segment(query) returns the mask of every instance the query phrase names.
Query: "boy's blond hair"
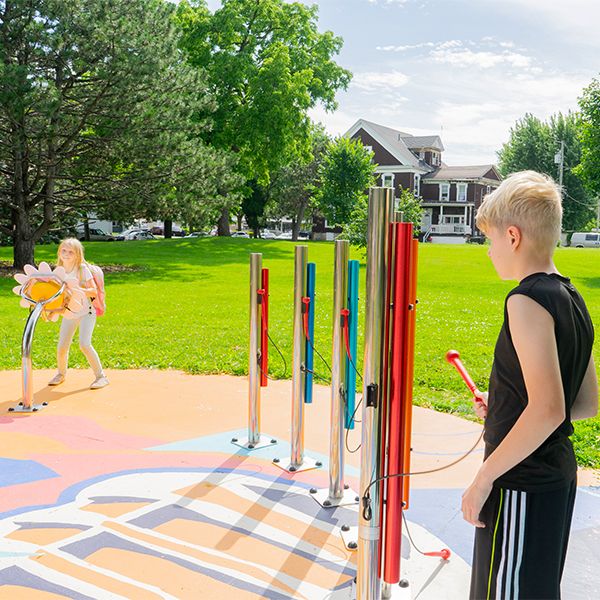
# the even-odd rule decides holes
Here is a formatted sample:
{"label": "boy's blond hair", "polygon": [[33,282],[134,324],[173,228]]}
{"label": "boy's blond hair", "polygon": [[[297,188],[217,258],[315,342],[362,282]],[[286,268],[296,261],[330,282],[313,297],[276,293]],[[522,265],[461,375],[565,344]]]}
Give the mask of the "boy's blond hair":
{"label": "boy's blond hair", "polygon": [[525,237],[530,238],[538,249],[552,251],[560,239],[562,216],[562,197],[560,188],[550,176],[529,170],[515,173],[504,180],[496,190],[486,196],[476,215],[476,223],[478,228],[486,234],[491,228],[504,229],[512,225],[519,227]]}
{"label": "boy's blond hair", "polygon": [[75,251],[75,257],[74,270],[78,270],[84,261],[84,247],[78,239],[74,238],[66,238],[60,242],[57,252],[57,266],[64,266],[60,254],[61,249],[66,246],[70,248]]}

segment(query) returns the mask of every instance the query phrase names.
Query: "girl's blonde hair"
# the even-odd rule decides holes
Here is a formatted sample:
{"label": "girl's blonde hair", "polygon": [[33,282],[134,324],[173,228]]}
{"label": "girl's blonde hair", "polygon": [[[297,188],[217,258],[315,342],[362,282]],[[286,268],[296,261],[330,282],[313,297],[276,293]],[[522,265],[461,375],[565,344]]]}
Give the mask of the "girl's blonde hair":
{"label": "girl's blonde hair", "polygon": [[84,261],[84,248],[80,241],[75,238],[66,238],[60,242],[57,252],[57,266],[64,266],[61,257],[60,252],[62,248],[66,246],[71,248],[75,253],[75,259],[74,270],[78,270]]}
{"label": "girl's blonde hair", "polygon": [[491,228],[504,229],[512,225],[519,227],[525,237],[529,237],[540,250],[552,250],[557,244],[560,237],[562,217],[562,196],[560,188],[550,176],[533,171],[528,170],[515,173],[504,180],[496,190],[486,196],[477,212],[476,221],[477,227],[486,234]]}

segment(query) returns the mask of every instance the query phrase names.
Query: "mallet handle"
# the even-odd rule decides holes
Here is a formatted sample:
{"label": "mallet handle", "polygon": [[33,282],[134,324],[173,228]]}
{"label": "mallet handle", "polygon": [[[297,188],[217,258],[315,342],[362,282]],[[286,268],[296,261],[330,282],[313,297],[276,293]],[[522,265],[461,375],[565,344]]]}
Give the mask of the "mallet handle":
{"label": "mallet handle", "polygon": [[447,362],[453,365],[461,376],[471,393],[475,394],[480,393],[476,385],[464,366],[460,359],[460,356],[458,352],[454,350],[447,351],[446,358]]}

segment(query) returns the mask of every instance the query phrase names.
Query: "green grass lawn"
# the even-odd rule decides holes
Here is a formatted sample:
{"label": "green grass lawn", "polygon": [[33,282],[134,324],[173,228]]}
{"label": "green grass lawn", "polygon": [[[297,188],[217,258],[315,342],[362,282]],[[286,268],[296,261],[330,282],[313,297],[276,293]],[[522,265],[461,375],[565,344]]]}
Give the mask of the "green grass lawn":
{"label": "green grass lawn", "polygon": [[[141,270],[107,274],[107,315],[98,320],[93,343],[108,368],[173,368],[195,373],[217,373],[246,374],[248,361],[249,252],[263,252],[263,266],[270,268],[270,334],[291,364],[293,269],[293,242],[214,238],[115,243],[87,243],[87,258],[101,265],[120,264],[135,266]],[[418,319],[415,370],[415,400],[416,404],[470,416],[470,398],[462,381],[444,359],[446,350],[456,348],[479,387],[486,390],[494,344],[501,324],[504,297],[513,284],[499,281],[483,247],[472,245],[456,246],[425,244],[420,246]],[[315,346],[328,361],[331,355],[333,244],[310,242],[308,260],[317,263],[317,282]],[[595,249],[558,249],[555,261],[563,274],[570,276],[585,298],[595,323],[600,324],[600,253]],[[27,314],[11,291],[15,281],[0,277],[0,369],[20,369],[20,342]],[[600,468],[600,418],[577,424],[574,440],[580,464]],[[54,367],[58,324],[39,322],[34,345],[34,366]],[[36,260],[54,260],[57,246],[41,246],[36,249]],[[283,365],[275,351],[271,350],[271,374],[284,377]],[[88,366],[75,344],[71,353],[71,366]],[[361,289],[364,290],[364,253],[353,249],[352,256],[361,260]],[[0,260],[12,260],[12,248],[0,248]],[[315,372],[326,377],[327,370],[316,357]],[[599,344],[595,344],[595,360],[600,365]],[[362,338],[362,314],[359,329]]]}

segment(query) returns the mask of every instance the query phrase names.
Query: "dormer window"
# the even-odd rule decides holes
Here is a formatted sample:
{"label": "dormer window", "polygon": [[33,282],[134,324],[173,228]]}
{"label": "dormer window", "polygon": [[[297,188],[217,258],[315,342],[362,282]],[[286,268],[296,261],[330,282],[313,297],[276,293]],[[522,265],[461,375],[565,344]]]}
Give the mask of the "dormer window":
{"label": "dormer window", "polygon": [[425,152],[423,151],[419,151],[418,155],[420,160],[424,160],[425,158]]}
{"label": "dormer window", "polygon": [[382,174],[381,179],[381,183],[382,187],[386,187],[393,188],[394,186],[394,175],[392,174]]}

